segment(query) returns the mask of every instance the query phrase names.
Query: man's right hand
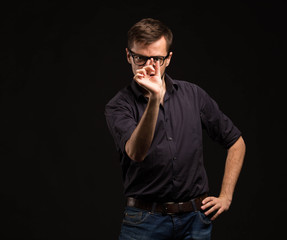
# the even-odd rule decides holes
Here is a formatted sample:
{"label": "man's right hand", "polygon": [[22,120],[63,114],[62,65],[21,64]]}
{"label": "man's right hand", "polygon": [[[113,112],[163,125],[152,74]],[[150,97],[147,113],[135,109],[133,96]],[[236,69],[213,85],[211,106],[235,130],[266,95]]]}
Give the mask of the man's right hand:
{"label": "man's right hand", "polygon": [[154,98],[158,100],[162,100],[164,90],[160,72],[160,66],[158,61],[156,61],[154,66],[152,65],[153,59],[147,61],[147,65],[142,68],[137,70],[134,79],[138,84],[146,90],[148,91],[150,99],[151,98],[155,97]]}
{"label": "man's right hand", "polygon": [[130,138],[126,143],[125,148],[127,155],[133,160],[139,162],[143,161],[147,155],[149,149],[153,139],[159,111],[159,104],[163,97],[164,93],[164,87],[162,79],[161,79],[159,62],[155,62],[155,66],[153,66],[153,59],[148,60],[146,66],[138,70],[133,79],[148,92],[149,96],[149,100],[146,108],[137,126],[132,134]]}

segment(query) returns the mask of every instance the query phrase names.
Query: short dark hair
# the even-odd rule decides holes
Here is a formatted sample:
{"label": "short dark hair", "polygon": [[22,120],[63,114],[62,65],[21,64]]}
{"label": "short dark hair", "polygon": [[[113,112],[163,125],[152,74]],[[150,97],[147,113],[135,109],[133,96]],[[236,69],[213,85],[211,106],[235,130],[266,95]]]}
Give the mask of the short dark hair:
{"label": "short dark hair", "polygon": [[165,25],[160,21],[155,19],[150,18],[146,18],[141,20],[132,26],[128,32],[128,47],[130,50],[133,46],[134,42],[143,43],[147,45],[148,45],[158,40],[163,36],[165,38],[166,42],[167,51],[169,52],[172,44],[173,36],[172,31]]}

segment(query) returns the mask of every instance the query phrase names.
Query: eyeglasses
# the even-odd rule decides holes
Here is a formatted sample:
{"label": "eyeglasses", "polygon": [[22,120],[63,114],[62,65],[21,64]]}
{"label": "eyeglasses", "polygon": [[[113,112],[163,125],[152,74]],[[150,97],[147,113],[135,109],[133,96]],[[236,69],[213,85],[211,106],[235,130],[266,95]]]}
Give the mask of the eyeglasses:
{"label": "eyeglasses", "polygon": [[141,55],[135,53],[129,49],[128,50],[132,57],[135,64],[139,66],[142,66],[146,64],[147,60],[151,59],[152,58],[155,62],[158,61],[159,61],[161,67],[163,65],[165,60],[169,57],[170,53],[168,53],[165,57],[163,56],[151,56],[149,57]]}

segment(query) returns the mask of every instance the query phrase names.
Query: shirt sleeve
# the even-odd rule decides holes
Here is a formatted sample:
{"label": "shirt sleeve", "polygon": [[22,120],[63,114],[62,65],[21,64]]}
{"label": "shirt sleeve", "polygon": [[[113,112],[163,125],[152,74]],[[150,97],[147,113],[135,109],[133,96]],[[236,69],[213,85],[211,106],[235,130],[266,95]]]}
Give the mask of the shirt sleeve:
{"label": "shirt sleeve", "polygon": [[231,147],[238,139],[241,135],[240,131],[233,123],[230,118],[225,115],[219,108],[217,103],[203,90],[199,88],[198,92],[200,96],[200,114],[201,120],[203,127],[207,132],[210,137],[214,140],[218,142],[222,145],[227,149]]}
{"label": "shirt sleeve", "polygon": [[116,145],[117,151],[119,151],[123,154],[125,154],[125,145],[126,143],[129,139],[137,125],[137,123],[135,120],[133,112],[130,105],[127,100],[128,99],[121,98],[117,96],[113,99],[106,105],[105,110],[105,115],[108,127],[111,134],[112,135]]}

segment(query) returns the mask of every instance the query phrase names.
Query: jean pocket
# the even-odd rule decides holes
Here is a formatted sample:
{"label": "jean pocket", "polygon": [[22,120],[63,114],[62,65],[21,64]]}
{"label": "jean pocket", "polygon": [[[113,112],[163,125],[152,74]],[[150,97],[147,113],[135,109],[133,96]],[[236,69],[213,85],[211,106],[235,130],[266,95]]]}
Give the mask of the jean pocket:
{"label": "jean pocket", "polygon": [[149,212],[138,209],[137,208],[127,207],[124,213],[124,217],[123,222],[124,223],[131,225],[137,225],[142,223],[148,218],[150,214]]}
{"label": "jean pocket", "polygon": [[206,216],[203,212],[199,211],[198,210],[198,215],[201,222],[208,225],[211,224],[212,221],[211,221],[209,216]]}

